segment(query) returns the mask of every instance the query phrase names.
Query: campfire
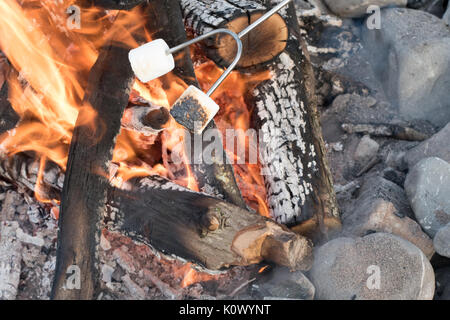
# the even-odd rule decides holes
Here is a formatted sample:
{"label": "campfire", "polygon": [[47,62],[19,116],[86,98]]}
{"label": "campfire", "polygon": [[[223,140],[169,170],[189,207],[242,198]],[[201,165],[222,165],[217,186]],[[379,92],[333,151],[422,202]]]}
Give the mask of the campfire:
{"label": "campfire", "polygon": [[[249,1],[245,10],[229,1],[216,1],[214,5],[201,1],[96,1],[6,0],[1,2],[0,38],[2,81],[2,107],[10,116],[3,119],[0,139],[2,184],[18,188],[58,220],[57,255],[52,295],[56,299],[93,299],[101,291],[99,251],[105,251],[105,243],[133,245],[134,254],[152,258],[161,270],[170,271],[182,287],[205,281],[220,283],[240,273],[247,275],[231,291],[239,289],[251,275],[264,274],[268,264],[277,264],[295,270],[309,270],[312,260],[312,242],[326,238],[329,232],[339,227],[339,221],[314,104],[314,93],[308,89],[314,78],[303,49],[292,3],[242,37],[243,55],[237,66],[239,70],[233,71],[209,98],[220,107],[216,116],[199,131],[192,132],[181,125],[197,117],[196,110],[190,109],[178,118],[173,110],[175,103],[190,85],[207,92],[232,61],[237,49],[230,35],[214,35],[195,45],[173,53],[175,70],[144,83],[138,80],[130,67],[129,51],[157,39],[163,39],[172,47],[215,29],[225,28],[238,33],[268,11],[261,1]],[[169,292],[164,280],[147,270],[146,276],[163,291]],[[71,270],[80,273],[81,289],[75,284],[70,289]]]}
{"label": "campfire", "polygon": [[[189,315],[238,314],[265,315],[276,313],[277,302],[245,302],[241,300],[378,299],[448,299],[450,290],[449,111],[450,10],[448,1],[420,0],[160,0],[2,0],[0,23],[0,299],[109,300],[201,300],[165,310],[165,314]],[[223,300],[218,305],[205,300]]]}

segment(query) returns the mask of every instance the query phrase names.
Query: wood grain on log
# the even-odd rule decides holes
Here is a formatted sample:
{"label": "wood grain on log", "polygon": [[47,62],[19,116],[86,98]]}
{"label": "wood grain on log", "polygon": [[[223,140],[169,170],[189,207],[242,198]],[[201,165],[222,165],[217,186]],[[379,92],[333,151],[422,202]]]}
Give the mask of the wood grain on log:
{"label": "wood grain on log", "polygon": [[[52,292],[52,299],[92,299],[97,289],[98,283],[97,247],[99,242],[101,231],[101,220],[105,213],[105,205],[107,197],[106,191],[109,185],[108,176],[108,165],[111,160],[116,138],[120,130],[120,123],[123,112],[127,104],[134,76],[128,61],[128,53],[129,49],[113,45],[109,45],[102,49],[98,58],[91,72],[85,100],[98,113],[92,123],[86,124],[83,118],[83,108],[81,108],[72,139],[61,201],[56,269]],[[81,288],[66,289],[66,282],[71,273],[66,274],[71,266],[78,266],[81,279]]]}
{"label": "wood grain on log", "polygon": [[[241,31],[250,24],[258,19],[265,11],[266,7],[257,1],[239,0],[218,1],[212,0],[182,0],[181,3],[187,28],[195,35],[204,34],[214,29],[223,28],[229,29],[237,33]],[[259,26],[252,33],[242,37],[243,47],[243,52],[242,57],[238,64],[238,68],[245,68],[271,61],[285,49],[288,36],[288,29],[284,20],[280,15],[276,14]],[[222,67],[227,67],[233,61],[237,49],[235,41],[228,35],[220,35],[207,42],[204,47],[209,57]]]}
{"label": "wood grain on log", "polygon": [[[214,155],[210,164],[205,163],[201,158],[202,154],[196,154],[195,150],[207,150],[211,144],[223,146],[223,143],[218,144],[214,141],[209,141],[203,138],[203,133],[201,136],[192,134],[190,135],[191,141],[190,145],[193,146],[196,141],[201,141],[203,148],[191,148],[191,161],[190,165],[192,172],[201,191],[223,199],[243,208],[245,208],[246,204],[242,197],[234,175],[234,168],[223,159],[227,159],[227,155],[222,147],[221,154]],[[148,29],[153,30],[152,38],[163,38],[171,48],[184,42],[188,39],[187,38],[182,17],[179,0],[163,0],[149,3],[147,13]],[[178,52],[174,55],[176,66],[173,73],[188,85],[192,85],[199,87],[194,71],[189,49]],[[208,125],[204,132],[208,130],[216,130],[216,124],[212,120]],[[178,97],[169,97],[169,103],[173,104]],[[165,79],[163,76],[162,80],[164,83]],[[198,161],[194,161],[194,159],[201,159]]]}

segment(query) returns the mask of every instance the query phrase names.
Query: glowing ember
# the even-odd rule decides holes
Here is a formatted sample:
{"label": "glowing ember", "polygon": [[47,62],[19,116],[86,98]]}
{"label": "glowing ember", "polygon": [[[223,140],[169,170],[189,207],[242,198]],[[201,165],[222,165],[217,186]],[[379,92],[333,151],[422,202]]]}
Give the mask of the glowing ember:
{"label": "glowing ember", "polygon": [[181,268],[176,271],[174,276],[179,277],[182,279],[180,286],[183,288],[187,287],[195,283],[209,281],[214,279],[218,277],[204,272],[196,271],[196,270],[192,268],[192,264],[191,263],[187,263]]}
{"label": "glowing ember", "polygon": [[261,268],[260,269],[258,272],[260,275],[262,273],[269,268],[268,264],[267,266],[265,266]]}

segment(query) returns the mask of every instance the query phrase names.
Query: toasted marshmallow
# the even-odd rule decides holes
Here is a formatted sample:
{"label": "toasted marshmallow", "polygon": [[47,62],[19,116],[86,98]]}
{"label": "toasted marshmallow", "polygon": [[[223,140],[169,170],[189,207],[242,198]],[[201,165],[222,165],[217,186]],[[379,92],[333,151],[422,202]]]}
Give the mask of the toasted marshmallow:
{"label": "toasted marshmallow", "polygon": [[180,124],[189,130],[198,134],[202,133],[205,128],[211,120],[212,120],[219,110],[219,106],[207,95],[199,89],[194,86],[190,86],[185,91],[178,99],[173,106],[170,112],[173,118]]}

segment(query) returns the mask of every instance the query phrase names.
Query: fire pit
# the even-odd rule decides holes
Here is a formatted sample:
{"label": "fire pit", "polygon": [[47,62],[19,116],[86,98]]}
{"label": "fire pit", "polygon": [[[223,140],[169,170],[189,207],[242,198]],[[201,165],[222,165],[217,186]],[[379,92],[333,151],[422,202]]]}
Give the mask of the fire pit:
{"label": "fire pit", "polygon": [[[428,260],[435,253],[427,228],[421,229],[422,220],[412,218],[422,207],[408,200],[423,189],[408,186],[419,180],[427,166],[412,170],[405,183],[407,152],[437,131],[438,126],[395,118],[387,102],[383,106],[358,71],[366,62],[359,62],[353,73],[344,68],[358,60],[379,58],[359,55],[357,35],[371,40],[374,35],[354,31],[362,25],[361,8],[355,9],[354,18],[346,8],[341,15],[349,18],[346,25],[329,10],[339,11],[341,6],[307,1],[111,0],[3,0],[0,4],[0,192],[0,263],[9,267],[0,268],[0,299],[244,299],[383,298],[410,297],[427,300],[434,293],[434,271]],[[445,207],[435,221],[439,252],[446,254],[444,222],[446,215]],[[272,16],[254,28],[247,28],[269,11]],[[409,281],[410,290],[399,282],[411,278],[425,281]],[[190,47],[177,46],[197,37]],[[323,112],[322,119],[325,143],[319,121],[319,111]],[[393,140],[411,143],[397,147]],[[385,76],[375,70],[375,77]]]}

